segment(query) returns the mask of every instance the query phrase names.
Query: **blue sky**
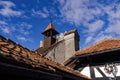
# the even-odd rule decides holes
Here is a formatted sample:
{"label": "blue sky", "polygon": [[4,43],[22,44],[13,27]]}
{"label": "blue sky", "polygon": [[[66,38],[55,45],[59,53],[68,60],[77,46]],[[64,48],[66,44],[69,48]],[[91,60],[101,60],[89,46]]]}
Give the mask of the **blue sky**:
{"label": "blue sky", "polygon": [[43,36],[41,34],[42,31],[46,28],[50,21],[49,18],[52,17],[52,19],[54,26],[58,32],[62,33],[73,29],[77,29],[79,33],[80,37],[80,48],[84,48],[97,42],[102,40],[106,38],[120,38],[120,0],[0,0],[0,35],[9,38],[18,43],[32,50],[38,49],[40,40],[43,40]]}

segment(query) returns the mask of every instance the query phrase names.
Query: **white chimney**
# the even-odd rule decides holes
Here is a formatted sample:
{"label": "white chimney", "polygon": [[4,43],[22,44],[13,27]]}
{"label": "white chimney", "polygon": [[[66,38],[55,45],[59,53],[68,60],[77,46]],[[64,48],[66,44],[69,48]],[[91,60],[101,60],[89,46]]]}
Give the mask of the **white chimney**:
{"label": "white chimney", "polygon": [[43,47],[43,41],[40,41],[40,47]]}

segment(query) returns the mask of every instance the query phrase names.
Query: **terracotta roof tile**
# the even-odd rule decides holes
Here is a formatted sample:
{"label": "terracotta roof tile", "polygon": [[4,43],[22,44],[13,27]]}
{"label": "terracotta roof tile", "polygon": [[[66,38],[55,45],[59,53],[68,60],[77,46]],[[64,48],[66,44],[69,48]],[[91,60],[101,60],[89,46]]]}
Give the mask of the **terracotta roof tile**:
{"label": "terracotta roof tile", "polygon": [[63,63],[65,66],[73,60],[73,55],[72,57],[68,59]]}
{"label": "terracotta roof tile", "polygon": [[55,33],[53,34],[58,34],[58,33],[54,27],[52,23],[50,23],[45,29],[42,33],[43,34],[48,31],[51,30]]}
{"label": "terracotta roof tile", "polygon": [[120,48],[120,39],[106,39],[104,40],[89,47],[82,50],[77,51],[75,55],[80,55],[92,53],[102,51],[108,50],[116,48]]}
{"label": "terracotta roof tile", "polygon": [[52,29],[55,30],[55,29],[52,23],[51,23],[46,27],[45,31]]}
{"label": "terracotta roof tile", "polygon": [[[2,55],[6,56],[7,59],[8,56],[16,61],[24,63],[33,66],[31,67],[42,69],[40,68],[53,71],[57,71],[55,70],[58,69],[71,74],[77,76],[84,78],[86,80],[90,80],[89,78],[83,75],[76,71],[74,71],[74,70],[61,65],[62,64],[60,64],[56,62],[54,62],[36,54],[34,54],[36,53],[32,51],[26,48],[25,48],[18,44],[16,44],[12,41],[10,40],[6,40],[4,37],[0,36],[0,51],[4,52],[4,55],[2,52],[0,55],[1,57]],[[12,47],[7,45],[6,44],[12,45],[14,45],[14,48],[10,48]],[[3,44],[3,43],[7,43],[5,44],[4,45]]]}

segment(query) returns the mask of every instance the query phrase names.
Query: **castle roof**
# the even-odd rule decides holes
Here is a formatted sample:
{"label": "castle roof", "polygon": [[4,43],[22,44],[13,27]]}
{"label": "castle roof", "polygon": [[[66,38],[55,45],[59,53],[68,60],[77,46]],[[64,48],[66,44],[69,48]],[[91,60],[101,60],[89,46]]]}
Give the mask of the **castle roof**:
{"label": "castle roof", "polygon": [[[48,51],[49,51],[64,41],[62,40],[60,41],[59,41],[53,44],[49,47],[45,48],[46,47],[41,47],[35,50],[37,53],[43,56],[46,56]],[[74,30],[66,31],[64,32],[64,36],[68,35],[72,33],[74,33],[78,34],[77,30],[75,28]],[[45,30],[49,30],[50,28],[47,27]],[[50,24],[49,23],[49,25],[50,25]],[[54,30],[54,27],[53,28]]]}
{"label": "castle roof", "polygon": [[109,51],[114,49],[115,50],[119,48],[120,48],[120,39],[116,38],[116,39],[111,38],[113,39],[105,39],[93,45],[81,50],[77,51],[74,56],[65,61],[64,64],[65,65],[69,64],[69,63],[75,59],[76,59],[77,56],[87,55],[96,54],[98,52],[102,52]]}
{"label": "castle roof", "polygon": [[35,54],[35,52],[28,49],[16,43],[11,40],[5,38],[1,36],[0,37],[0,58],[8,59],[10,61],[12,60],[17,62],[18,63],[22,63],[24,65],[28,65],[30,66],[34,69],[40,70],[44,70],[48,71],[57,72],[57,70],[59,70],[72,75],[80,77],[86,80],[90,80],[89,78],[72,69],[66,67],[61,65],[62,64],[60,64],[56,62],[54,62],[50,60],[39,55]]}
{"label": "castle roof", "polygon": [[82,50],[77,51],[75,55],[79,55],[90,54],[97,52],[108,50],[115,49],[116,48],[120,48],[120,39],[106,39],[93,45],[89,47]]}
{"label": "castle roof", "polygon": [[52,23],[51,23],[46,27],[45,31],[52,29],[55,30],[55,29]]}
{"label": "castle roof", "polygon": [[43,34],[47,32],[47,31],[51,31],[50,30],[54,32],[54,34],[58,34],[58,33],[55,29],[52,23],[50,23],[45,29],[42,33]]}

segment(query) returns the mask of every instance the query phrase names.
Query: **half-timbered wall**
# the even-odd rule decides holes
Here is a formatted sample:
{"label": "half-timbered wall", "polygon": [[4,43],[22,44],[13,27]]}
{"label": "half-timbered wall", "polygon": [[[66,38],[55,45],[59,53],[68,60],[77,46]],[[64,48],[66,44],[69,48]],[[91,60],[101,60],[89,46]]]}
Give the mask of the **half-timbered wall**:
{"label": "half-timbered wall", "polygon": [[[110,77],[114,77],[113,74],[107,74],[104,69],[105,68],[105,64],[101,64],[103,65],[98,65],[94,66],[90,65],[92,66],[88,65],[87,66],[78,68],[78,69],[80,72],[81,73],[91,78],[93,79],[91,80],[100,80],[98,79],[102,80],[100,79],[104,80],[108,80]],[[116,66],[118,70],[117,75],[116,73],[117,80],[120,80],[120,63],[116,63]]]}

